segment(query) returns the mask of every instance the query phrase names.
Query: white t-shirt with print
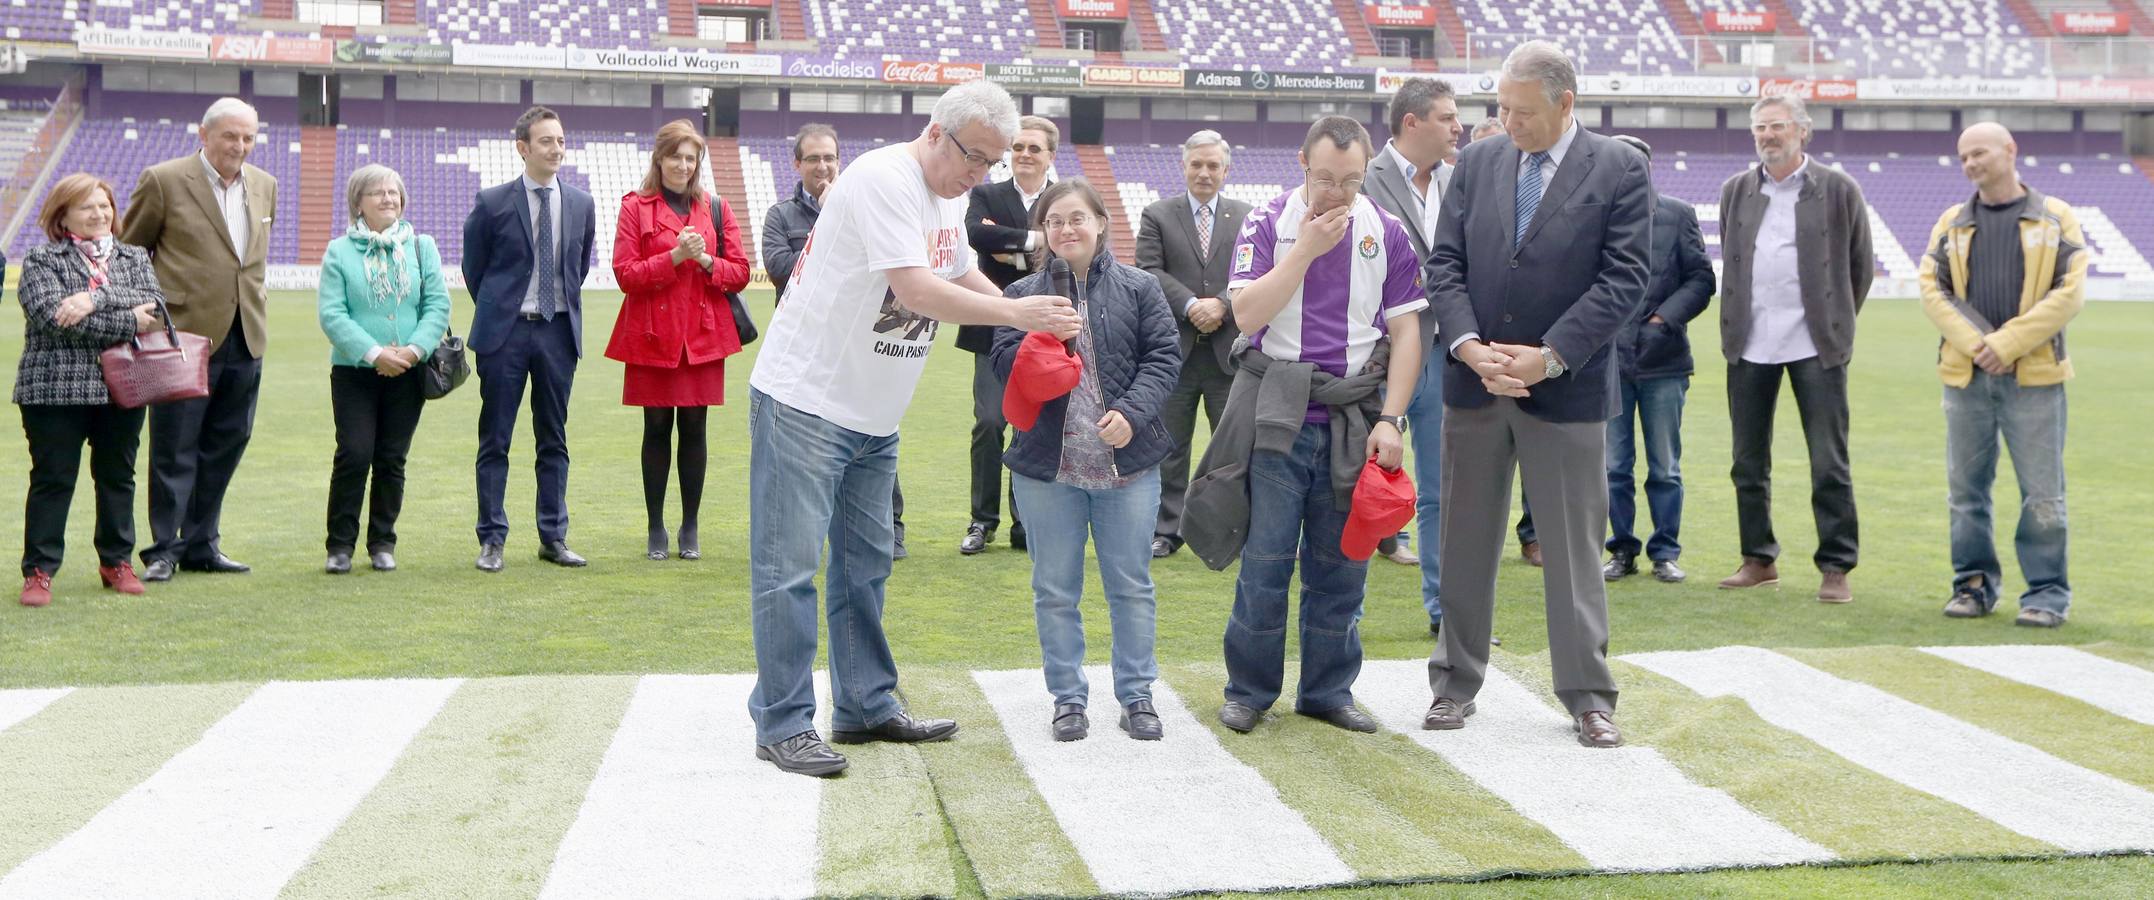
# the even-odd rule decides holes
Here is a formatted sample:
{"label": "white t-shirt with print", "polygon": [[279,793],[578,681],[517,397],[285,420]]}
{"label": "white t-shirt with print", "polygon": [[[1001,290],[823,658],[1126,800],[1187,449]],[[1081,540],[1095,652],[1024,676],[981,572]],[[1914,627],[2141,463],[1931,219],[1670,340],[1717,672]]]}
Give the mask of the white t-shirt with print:
{"label": "white t-shirt with print", "polygon": [[911,399],[937,332],[938,322],[901,307],[889,287],[888,270],[923,266],[945,281],[960,278],[973,268],[964,224],[966,198],[940,199],[926,187],[924,172],[906,143],[877,149],[858,157],[826,192],[823,210],[797,262],[784,299],[769,327],[749,383],[772,399],[859,433],[883,437],[895,433]]}

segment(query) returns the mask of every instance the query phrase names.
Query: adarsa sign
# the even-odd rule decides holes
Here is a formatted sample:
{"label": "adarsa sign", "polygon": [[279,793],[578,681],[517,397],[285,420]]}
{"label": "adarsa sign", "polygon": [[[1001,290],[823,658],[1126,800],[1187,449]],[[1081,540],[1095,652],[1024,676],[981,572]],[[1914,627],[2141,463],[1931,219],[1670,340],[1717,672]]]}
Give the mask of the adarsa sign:
{"label": "adarsa sign", "polygon": [[984,65],[975,63],[954,63],[893,60],[884,63],[881,75],[884,82],[902,84],[946,84],[951,85],[962,84],[981,79],[985,76]]}

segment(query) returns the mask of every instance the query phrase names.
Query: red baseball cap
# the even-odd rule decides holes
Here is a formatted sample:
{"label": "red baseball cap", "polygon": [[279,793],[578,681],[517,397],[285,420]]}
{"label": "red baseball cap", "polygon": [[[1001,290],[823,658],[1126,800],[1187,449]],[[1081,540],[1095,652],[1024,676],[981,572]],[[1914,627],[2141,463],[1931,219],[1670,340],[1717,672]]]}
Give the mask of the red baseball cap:
{"label": "red baseball cap", "polygon": [[1365,465],[1358,478],[1352,499],[1352,507],[1342,532],[1340,549],[1349,560],[1364,561],[1370,559],[1381,540],[1394,534],[1415,516],[1415,487],[1402,468],[1392,470],[1384,469],[1372,457]]}
{"label": "red baseball cap", "polygon": [[1003,413],[1007,421],[1019,430],[1030,431],[1036,424],[1041,407],[1045,402],[1064,396],[1077,386],[1082,376],[1082,360],[1062,342],[1048,332],[1032,332],[1027,334],[1018,348],[1005,389],[1002,402]]}

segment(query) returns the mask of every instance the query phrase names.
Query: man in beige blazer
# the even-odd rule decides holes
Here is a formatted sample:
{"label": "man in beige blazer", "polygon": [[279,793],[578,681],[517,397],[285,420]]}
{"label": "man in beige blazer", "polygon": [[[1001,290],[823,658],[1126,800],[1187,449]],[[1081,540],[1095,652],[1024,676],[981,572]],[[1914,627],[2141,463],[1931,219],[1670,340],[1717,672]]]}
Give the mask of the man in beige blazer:
{"label": "man in beige blazer", "polygon": [[190,571],[240,573],[250,569],[219,550],[219,520],[223,498],[250,438],[266,343],[266,255],[275,214],[277,183],[267,172],[246,163],[259,135],[259,118],[253,107],[233,97],[214,102],[202,116],[200,152],[159,164],[143,172],[126,210],[119,241],[147,248],[177,328],[210,338],[209,397],[154,406],[150,415],[149,518],[153,541],[142,553],[144,581],[168,581],[176,568]]}

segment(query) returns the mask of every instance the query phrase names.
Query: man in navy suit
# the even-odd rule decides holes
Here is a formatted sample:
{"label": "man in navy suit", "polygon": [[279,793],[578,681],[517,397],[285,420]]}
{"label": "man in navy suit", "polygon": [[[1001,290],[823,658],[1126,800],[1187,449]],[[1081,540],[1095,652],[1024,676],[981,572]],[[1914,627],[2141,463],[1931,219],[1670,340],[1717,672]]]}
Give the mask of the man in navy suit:
{"label": "man in navy suit", "polygon": [[1531,41],[1513,50],[1497,86],[1507,134],[1468,145],[1445,195],[1425,277],[1448,367],[1442,378],[1445,404],[1441,482],[1445,626],[1428,666],[1434,701],[1422,724],[1433,731],[1464,727],[1485,677],[1497,570],[1514,467],[1522,470],[1545,550],[1544,587],[1555,693],[1570,711],[1582,745],[1618,747],[1623,739],[1612,718],[1617,691],[1606,662],[1607,611],[1598,553],[1609,510],[1604,466],[1607,421],[1616,411],[1617,372],[1608,344],[1639,307],[1646,291],[1654,195],[1645,158],[1626,144],[1586,131],[1572,118],[1578,76],[1570,58],[1548,41]]}
{"label": "man in navy suit", "polygon": [[593,259],[595,208],[591,195],[556,178],[566,153],[565,134],[557,113],[535,106],[518,118],[514,131],[516,149],[526,165],[519,179],[479,191],[464,227],[462,270],[475,307],[467,344],[476,353],[481,401],[477,463],[479,570],[497,572],[503,568],[503,548],[509,528],[504,503],[509,451],[527,381],[530,386],[537,461],[537,514],[541,558],[568,568],[587,564],[565,543],[568,521],[565,499],[569,461],[565,432],[570,393],[581,348],[580,287]]}

